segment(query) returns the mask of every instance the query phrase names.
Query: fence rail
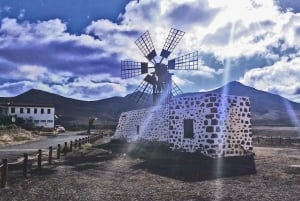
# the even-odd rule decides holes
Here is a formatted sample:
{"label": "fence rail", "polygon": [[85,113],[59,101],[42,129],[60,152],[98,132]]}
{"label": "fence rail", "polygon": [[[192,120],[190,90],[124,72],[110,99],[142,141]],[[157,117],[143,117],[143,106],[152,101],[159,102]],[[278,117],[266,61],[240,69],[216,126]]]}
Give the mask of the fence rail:
{"label": "fence rail", "polygon": [[277,137],[271,136],[255,136],[252,138],[252,142],[258,144],[275,144],[289,145],[296,144],[300,144],[300,137],[287,137],[275,136]]}
{"label": "fence rail", "polygon": [[[7,182],[9,170],[9,166],[12,165],[17,164],[21,164],[22,168],[22,174],[24,178],[27,178],[28,174],[28,170],[29,162],[34,162],[35,159],[37,165],[36,170],[41,170],[43,166],[43,158],[44,160],[46,156],[48,161],[44,163],[45,164],[53,164],[53,148],[51,145],[48,150],[49,151],[45,153],[42,149],[38,149],[36,154],[29,156],[29,154],[28,153],[24,153],[22,161],[18,160],[12,163],[8,163],[8,159],[2,159],[2,163],[0,165],[0,188],[4,188],[7,186]],[[72,140],[68,145],[68,142],[65,142],[63,148],[62,148],[60,144],[57,145],[56,152],[56,158],[58,161],[61,157],[61,154],[67,155],[67,153],[83,147],[81,146],[87,143],[93,143],[99,139],[102,138],[102,134],[98,135],[93,135],[86,137],[77,139],[73,142]]]}

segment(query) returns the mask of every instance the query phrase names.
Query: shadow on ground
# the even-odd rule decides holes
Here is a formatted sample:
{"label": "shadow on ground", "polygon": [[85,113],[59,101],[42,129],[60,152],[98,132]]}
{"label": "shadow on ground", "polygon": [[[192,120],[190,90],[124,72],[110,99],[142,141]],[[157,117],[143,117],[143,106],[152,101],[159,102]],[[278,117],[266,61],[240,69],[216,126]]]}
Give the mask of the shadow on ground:
{"label": "shadow on ground", "polygon": [[58,171],[55,169],[55,165],[47,165],[47,167],[43,167],[40,169],[37,168],[37,161],[35,160],[29,160],[28,163],[27,168],[27,172],[26,176],[24,176],[23,171],[24,171],[24,167],[22,162],[16,163],[12,163],[8,164],[8,172],[7,183],[10,185],[17,183],[23,180],[23,179],[27,179],[32,177],[35,176],[45,176],[54,174],[54,173]]}
{"label": "shadow on ground", "polygon": [[225,177],[229,177],[247,175],[256,173],[256,170],[254,161],[253,156],[239,157],[233,157],[222,159],[211,159],[202,157],[190,156],[186,156],[179,160],[160,160],[150,159],[143,162],[132,167],[132,168],[137,169],[142,169],[152,173],[171,178],[191,182],[209,180]]}
{"label": "shadow on ground", "polygon": [[71,166],[73,170],[81,171],[93,169],[97,169],[99,166],[99,162],[102,162],[110,160],[116,157],[115,155],[105,150],[96,148],[92,148],[84,151],[85,152],[73,153],[67,156],[66,157],[63,163],[64,165]]}
{"label": "shadow on ground", "polygon": [[151,173],[171,178],[189,182],[209,180],[224,177],[229,177],[247,175],[256,173],[256,169],[253,155],[230,157],[215,159],[204,156],[199,153],[188,153],[171,151],[166,144],[161,143],[126,143],[119,141],[112,141],[109,143],[100,145],[101,149],[106,149],[110,151],[114,154],[120,154],[125,153],[132,157],[142,159],[142,162],[131,167],[134,169],[140,169],[145,170]]}

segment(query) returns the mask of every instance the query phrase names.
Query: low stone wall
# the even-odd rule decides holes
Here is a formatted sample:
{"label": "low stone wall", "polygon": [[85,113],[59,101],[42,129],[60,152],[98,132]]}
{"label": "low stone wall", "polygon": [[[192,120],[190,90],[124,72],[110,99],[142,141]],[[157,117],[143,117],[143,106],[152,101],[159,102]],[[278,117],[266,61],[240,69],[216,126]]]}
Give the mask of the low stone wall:
{"label": "low stone wall", "polygon": [[153,107],[145,109],[135,110],[127,112],[122,113],[120,116],[119,122],[115,133],[115,137],[119,138],[123,138],[130,142],[135,141],[140,139],[154,141],[168,141],[169,133],[168,109],[166,105],[158,107]]}

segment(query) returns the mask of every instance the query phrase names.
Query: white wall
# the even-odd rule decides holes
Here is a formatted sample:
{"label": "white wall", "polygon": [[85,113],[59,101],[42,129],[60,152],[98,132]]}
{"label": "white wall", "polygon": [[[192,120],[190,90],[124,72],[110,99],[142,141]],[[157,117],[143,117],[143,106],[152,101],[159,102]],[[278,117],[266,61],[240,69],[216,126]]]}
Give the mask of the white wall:
{"label": "white wall", "polygon": [[[152,107],[148,109],[135,110],[123,113],[120,116],[119,122],[116,131],[115,136],[118,136],[120,138],[124,138],[128,141],[135,141],[139,139],[154,141],[167,141],[169,136],[168,123],[169,125],[168,118],[168,107],[164,106],[165,107]],[[138,132],[139,129],[139,134]]]}
{"label": "white wall", "polygon": [[[206,155],[213,157],[234,156],[247,154],[252,151],[252,135],[251,124],[250,103],[249,98],[236,96],[225,96],[218,94],[210,93],[205,95],[197,95],[177,97],[172,98],[169,105],[161,107],[154,107],[147,109],[137,110],[126,112],[121,114],[115,135],[116,138],[124,138],[128,141],[135,141],[141,139],[163,141],[169,142],[171,149],[189,152],[194,152],[198,151]],[[183,125],[184,119],[193,119],[193,124],[194,136],[191,138],[184,138],[184,127]],[[140,125],[140,134],[137,134],[137,125]]]}
{"label": "white wall", "polygon": [[[28,106],[9,106],[8,113],[8,115],[12,116],[16,115],[16,116],[24,119],[25,120],[32,119],[35,126],[38,127],[50,128],[54,128],[54,122],[55,108],[51,107],[44,107],[38,106],[40,107]],[[11,108],[15,108],[15,113],[13,113],[11,112]],[[27,108],[31,109],[30,110],[30,113],[27,113]],[[35,115],[34,110],[35,109],[37,109],[37,113]],[[42,115],[41,110],[42,109],[44,109],[44,113]],[[23,113],[21,113],[21,108],[23,108]],[[48,109],[50,110],[50,114],[48,114]]]}

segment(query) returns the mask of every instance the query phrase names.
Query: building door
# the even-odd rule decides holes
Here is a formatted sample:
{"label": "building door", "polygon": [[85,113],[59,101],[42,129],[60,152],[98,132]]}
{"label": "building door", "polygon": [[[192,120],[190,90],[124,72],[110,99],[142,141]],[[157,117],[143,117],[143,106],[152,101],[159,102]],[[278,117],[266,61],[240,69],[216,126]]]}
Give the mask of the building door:
{"label": "building door", "polygon": [[190,138],[190,139],[194,138],[194,124],[193,126],[194,120],[192,119],[184,119],[183,123],[184,129],[184,138]]}

